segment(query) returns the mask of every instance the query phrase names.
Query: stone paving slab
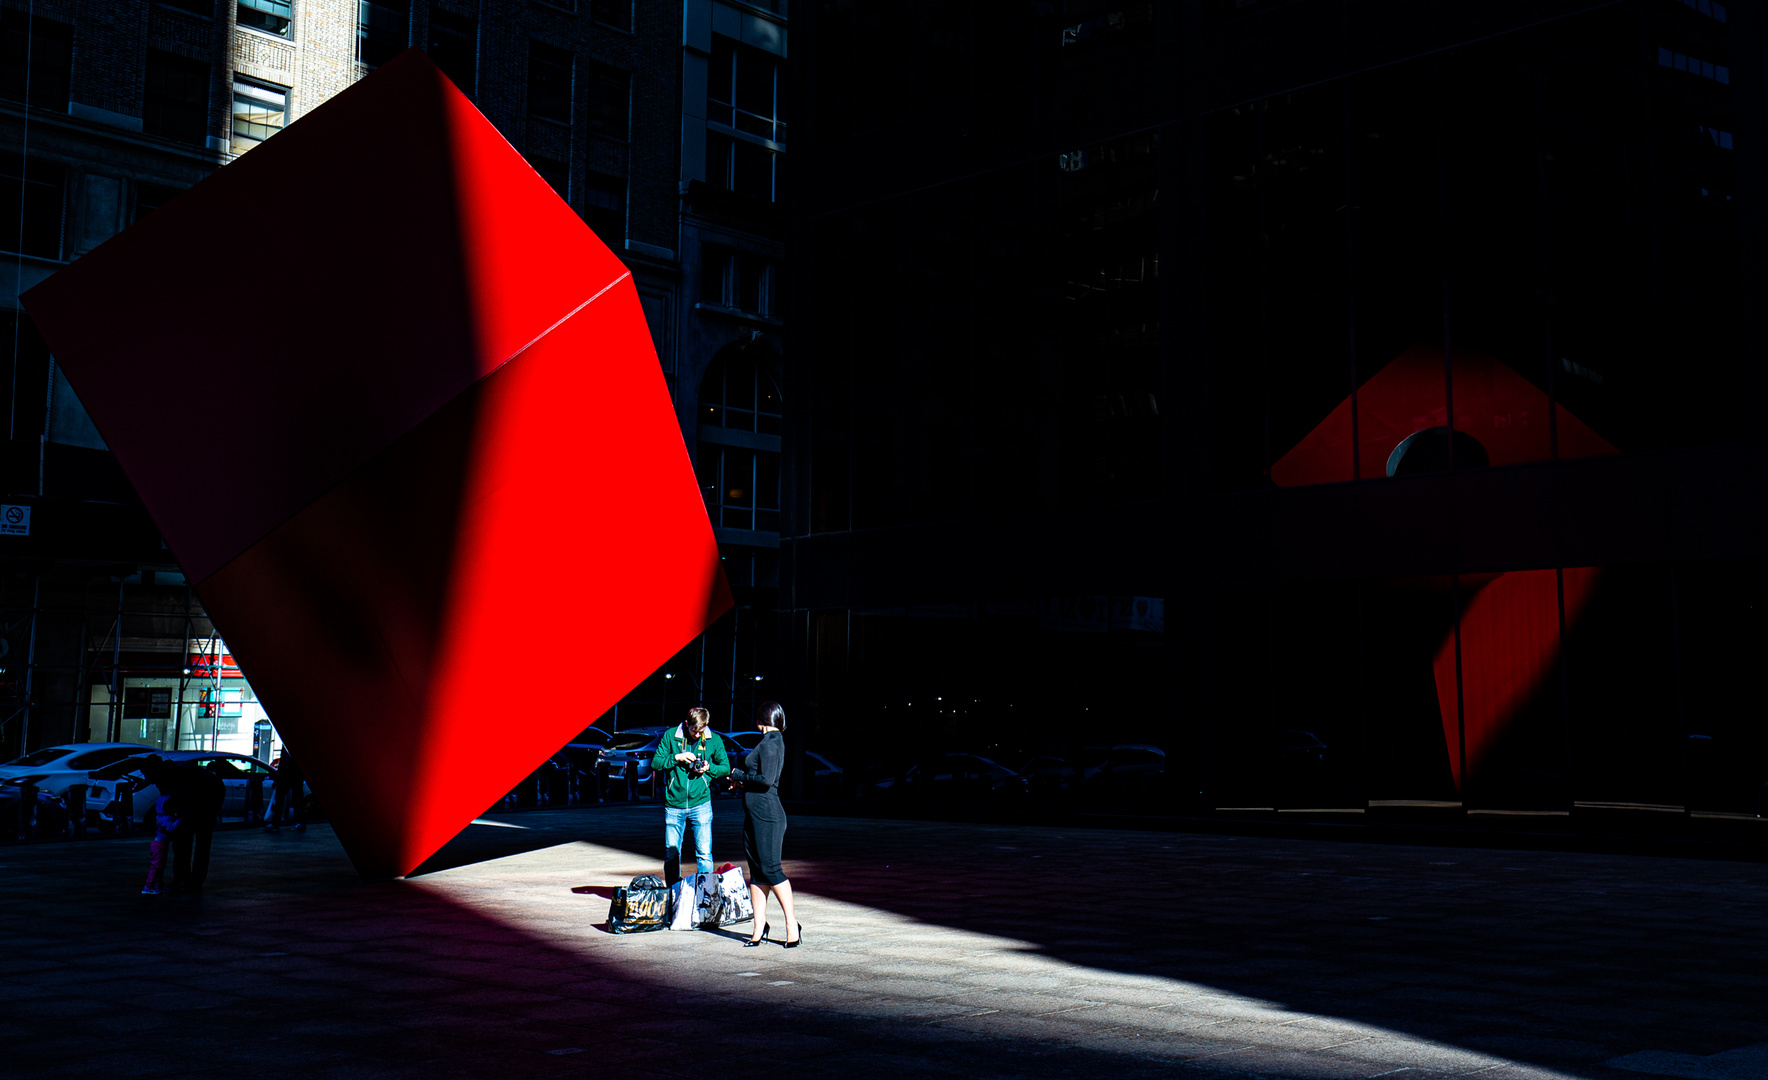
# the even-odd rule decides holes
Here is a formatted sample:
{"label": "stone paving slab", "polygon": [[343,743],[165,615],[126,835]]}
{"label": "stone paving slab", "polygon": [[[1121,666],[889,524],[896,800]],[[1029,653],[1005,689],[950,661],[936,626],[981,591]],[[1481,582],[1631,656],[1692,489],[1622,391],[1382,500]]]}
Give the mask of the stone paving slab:
{"label": "stone paving slab", "polygon": [[[1768,929],[1762,917],[1768,866],[1673,859],[915,822],[795,818],[787,837],[787,867],[799,895],[804,947],[742,949],[748,928],[614,937],[605,931],[609,889],[658,867],[660,810],[646,805],[513,815],[470,828],[406,881],[360,883],[328,830],[220,833],[209,888],[197,895],[137,896],[146,840],[132,837],[0,850],[0,1063],[17,1077],[582,1078],[618,1069],[663,1077],[1100,1077],[1440,1078],[1637,1080],[1642,1073],[1705,1080],[1768,1080]],[[720,862],[739,853],[740,808],[721,801],[714,836]]]}

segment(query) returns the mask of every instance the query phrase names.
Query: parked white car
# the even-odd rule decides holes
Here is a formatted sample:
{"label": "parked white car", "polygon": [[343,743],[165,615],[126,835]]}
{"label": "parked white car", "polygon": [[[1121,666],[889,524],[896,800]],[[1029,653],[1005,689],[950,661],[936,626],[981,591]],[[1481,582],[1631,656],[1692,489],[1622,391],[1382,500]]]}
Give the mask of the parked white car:
{"label": "parked white car", "polygon": [[[143,778],[137,770],[139,757],[152,753],[169,762],[193,762],[221,777],[226,787],[226,795],[221,814],[222,822],[231,819],[246,820],[249,807],[260,816],[270,801],[275,772],[269,764],[246,755],[215,751],[155,751],[148,748],[136,748],[137,753],[118,760],[97,771],[90,779],[91,785],[105,789],[102,796],[88,796],[106,806],[114,800],[116,784],[126,777],[135,785],[143,785]],[[147,784],[133,790],[131,816],[134,821],[145,823],[159,794],[157,787]],[[258,798],[250,798],[247,791],[255,785],[258,789]],[[309,789],[303,784],[302,798],[306,797]]]}
{"label": "parked white car", "polygon": [[93,782],[89,775],[92,770],[101,769],[133,756],[154,751],[153,747],[131,743],[76,743],[39,749],[0,766],[0,781],[27,778],[41,791],[65,799],[71,787],[78,785],[86,788],[88,820],[93,821],[109,820],[102,811],[114,797],[114,783]]}

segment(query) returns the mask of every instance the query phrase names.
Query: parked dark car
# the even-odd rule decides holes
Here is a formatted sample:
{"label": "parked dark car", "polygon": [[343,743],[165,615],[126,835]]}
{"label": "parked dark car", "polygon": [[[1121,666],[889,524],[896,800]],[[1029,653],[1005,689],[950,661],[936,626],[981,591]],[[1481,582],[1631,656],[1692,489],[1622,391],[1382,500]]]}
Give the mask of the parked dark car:
{"label": "parked dark car", "polygon": [[[623,790],[627,798],[635,798],[639,793],[642,785],[649,785],[651,780],[651,760],[664,733],[674,729],[674,725],[632,728],[616,731],[610,738],[607,746],[599,752],[597,769],[606,791]],[[656,792],[645,791],[652,796]]]}
{"label": "parked dark car", "polygon": [[[601,752],[609,743],[612,733],[590,725],[552,755],[532,777],[536,803],[554,806],[589,803],[601,800],[606,796],[598,782],[597,770]],[[516,794],[520,805],[522,788],[519,784]]]}
{"label": "parked dark car", "polygon": [[846,772],[820,753],[807,751],[804,755],[809,790],[807,794],[814,799],[838,799],[848,795]]}
{"label": "parked dark car", "polygon": [[1119,744],[1109,748],[1097,765],[1086,770],[1082,780],[1083,796],[1089,803],[1112,806],[1151,803],[1157,796],[1158,790],[1164,782],[1165,754],[1160,747],[1144,744]]}
{"label": "parked dark car", "polygon": [[1035,798],[1042,800],[1058,798],[1068,793],[1074,785],[1078,776],[1077,770],[1067,759],[1051,755],[1039,755],[1028,759],[1018,771],[1027,778],[1029,792]]}
{"label": "parked dark car", "polygon": [[940,800],[996,800],[1024,795],[1028,789],[1027,779],[1015,771],[980,755],[949,752],[939,759],[939,764],[929,771],[920,764],[912,765],[901,775],[876,782],[873,786],[875,793],[899,797],[910,796]]}
{"label": "parked dark car", "polygon": [[[759,742],[760,732],[748,732],[732,733],[718,732],[731,765],[733,771],[741,769],[743,761]],[[758,736],[753,739],[747,739],[743,736]]]}

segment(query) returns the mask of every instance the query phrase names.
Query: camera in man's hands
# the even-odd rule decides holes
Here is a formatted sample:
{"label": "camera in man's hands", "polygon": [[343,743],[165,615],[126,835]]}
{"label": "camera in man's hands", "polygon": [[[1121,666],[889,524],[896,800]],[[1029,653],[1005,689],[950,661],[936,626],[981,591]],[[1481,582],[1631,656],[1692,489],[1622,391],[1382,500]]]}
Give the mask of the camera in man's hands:
{"label": "camera in man's hands", "polygon": [[711,768],[711,763],[705,758],[696,756],[687,761],[685,765],[690,776],[697,777],[706,773]]}

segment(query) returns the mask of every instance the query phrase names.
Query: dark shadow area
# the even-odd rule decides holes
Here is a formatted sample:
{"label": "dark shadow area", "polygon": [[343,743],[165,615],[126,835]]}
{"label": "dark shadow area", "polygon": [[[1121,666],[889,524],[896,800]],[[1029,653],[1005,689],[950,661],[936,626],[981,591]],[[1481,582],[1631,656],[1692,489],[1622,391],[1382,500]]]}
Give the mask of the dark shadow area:
{"label": "dark shadow area", "polygon": [[[1583,1076],[1624,1076],[1598,1063],[1646,1048],[1707,1055],[1768,1040],[1757,976],[1768,950],[1748,882],[1761,880],[1761,868],[1726,863],[1588,854],[1462,849],[980,824],[800,818],[787,834],[788,865],[799,893],[883,910],[933,925],[1017,939],[1039,954],[1077,967],[1175,980]],[[580,839],[650,857],[660,850],[661,813],[633,810],[520,815],[526,830],[473,827],[425,866],[424,873]],[[740,812],[719,804],[714,859],[740,851]],[[1086,889],[1103,889],[1103,909],[1078,912],[1069,901]]]}

